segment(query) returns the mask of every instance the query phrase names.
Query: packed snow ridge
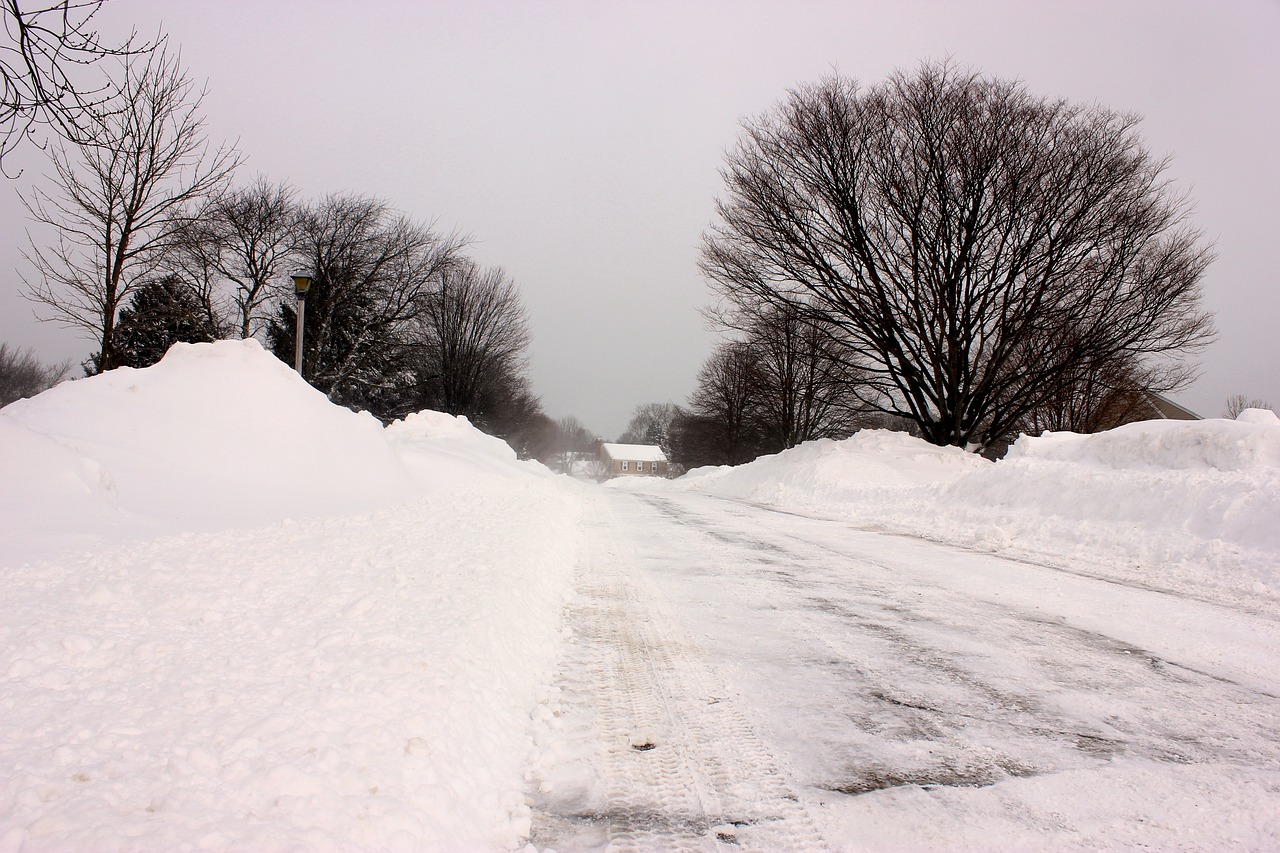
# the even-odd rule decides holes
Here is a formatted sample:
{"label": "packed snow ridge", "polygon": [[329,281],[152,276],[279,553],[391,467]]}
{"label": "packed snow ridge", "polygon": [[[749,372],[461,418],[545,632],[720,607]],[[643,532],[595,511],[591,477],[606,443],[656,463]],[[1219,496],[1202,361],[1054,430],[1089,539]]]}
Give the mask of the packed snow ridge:
{"label": "packed snow ridge", "polygon": [[[507,446],[460,419],[426,411],[389,426],[333,405],[259,345],[247,341],[175,346],[158,365],[71,382],[0,410],[0,724],[0,851],[87,849],[504,849],[522,845],[530,830],[529,770],[550,760],[545,746],[552,675],[564,644],[563,611],[573,592],[587,486],[517,459]],[[734,469],[700,469],[677,481],[618,480],[621,488],[692,490],[1037,561],[1279,613],[1280,589],[1280,420],[1252,409],[1235,421],[1137,423],[1099,436],[1056,434],[1021,439],[998,464],[891,432],[866,431],[844,441],[817,441]]]}
{"label": "packed snow ridge", "polygon": [[844,441],[818,440],[742,466],[699,468],[672,482],[632,479],[611,482],[617,488],[691,491],[851,521],[861,527],[899,533],[1046,563],[1207,598],[1266,607],[1280,604],[1280,439],[1280,419],[1270,410],[1248,409],[1235,420],[1143,421],[1098,434],[1051,433],[1021,437],[996,464],[957,448],[938,448],[902,433],[865,430]]}

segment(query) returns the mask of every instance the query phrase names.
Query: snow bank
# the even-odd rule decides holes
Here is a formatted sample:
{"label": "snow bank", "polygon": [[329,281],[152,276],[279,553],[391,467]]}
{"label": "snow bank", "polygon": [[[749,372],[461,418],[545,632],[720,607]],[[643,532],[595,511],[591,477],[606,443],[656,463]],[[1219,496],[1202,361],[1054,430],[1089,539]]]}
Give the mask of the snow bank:
{"label": "snow bank", "polygon": [[899,432],[864,431],[844,441],[817,441],[735,468],[696,469],[673,483],[634,478],[616,483],[618,488],[688,490],[858,521],[859,525],[1056,564],[1191,594],[1240,601],[1280,603],[1280,433],[1280,420],[1271,412],[1251,409],[1235,421],[1148,421],[1093,435],[1057,433],[1019,439],[1001,462],[991,463],[953,448],[938,448]]}
{"label": "snow bank", "polygon": [[1178,579],[1184,588],[1193,589],[1200,583],[1280,597],[1280,450],[1280,422],[1273,414],[1270,420],[1151,421],[1131,424],[1096,435],[1058,434],[1020,438],[1000,465],[956,482],[941,498],[948,503],[984,508],[1011,538],[1045,551],[1066,544],[1073,550],[1099,551],[1110,547],[1122,558],[1150,569],[1154,578]]}
{"label": "snow bank", "polygon": [[1280,417],[1267,410],[1249,409],[1235,420],[1214,419],[1198,421],[1147,421],[1129,424],[1098,434],[1047,433],[1039,437],[1024,436],[1007,452],[1006,461],[1043,460],[1068,462],[1118,470],[1199,470],[1242,471],[1280,467]]}
{"label": "snow bank", "polygon": [[[764,456],[745,466],[696,468],[672,484],[679,490],[711,491],[721,496],[795,508],[816,509],[838,507],[875,492],[947,483],[970,471],[990,464],[986,460],[957,448],[938,448],[903,433],[869,429],[840,442],[826,439],[806,443],[777,455]],[[625,481],[610,481],[624,486]]]}
{"label": "snow bank", "polygon": [[173,348],[159,365],[73,382],[0,410],[0,773],[0,851],[89,849],[314,850],[359,849],[447,850],[511,848],[527,834],[530,816],[523,792],[556,654],[578,546],[582,486],[516,460],[505,444],[475,431],[465,420],[426,412],[384,429],[373,418],[333,406],[253,341]]}
{"label": "snow bank", "polygon": [[527,474],[550,476],[551,472],[537,461],[519,461],[515,452],[504,440],[482,433],[471,425],[467,418],[430,411],[421,411],[386,427],[386,438],[420,488],[433,489],[456,481],[458,477],[472,478],[482,474],[500,477],[512,477]]}
{"label": "snow bank", "polygon": [[6,569],[0,596],[0,796],[0,849],[413,850],[499,849],[515,845],[528,832],[530,816],[523,792],[538,711],[561,640],[559,618],[568,593],[578,534],[575,497],[549,478],[499,490],[466,488],[357,516],[294,521],[252,531],[187,534],[65,560]]}
{"label": "snow bank", "polygon": [[[0,411],[0,513],[7,521],[0,533],[0,556],[19,559],[47,553],[56,545],[90,545],[97,535],[115,539],[131,531],[140,535],[270,524],[283,518],[345,513],[389,504],[413,494],[413,481],[383,435],[382,425],[370,415],[335,406],[257,343],[251,340],[175,345],[159,363],[147,369],[123,368],[82,380],[64,383],[31,399],[17,401]],[[74,512],[74,525],[62,516]]]}

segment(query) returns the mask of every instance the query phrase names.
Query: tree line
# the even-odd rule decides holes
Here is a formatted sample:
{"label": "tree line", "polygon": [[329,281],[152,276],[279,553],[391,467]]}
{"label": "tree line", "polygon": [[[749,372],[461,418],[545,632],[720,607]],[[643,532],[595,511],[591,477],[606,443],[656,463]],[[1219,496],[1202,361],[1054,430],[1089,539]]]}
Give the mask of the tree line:
{"label": "tree line", "polygon": [[[642,406],[622,440],[662,444],[678,462],[733,464],[819,437],[840,437],[867,425],[904,427],[932,442],[990,451],[1023,431],[1104,429],[1139,415],[1149,395],[1183,388],[1195,375],[1188,358],[1213,339],[1212,317],[1203,308],[1202,278],[1214,251],[1190,220],[1191,200],[1166,178],[1168,159],[1153,156],[1138,136],[1136,115],[1032,95],[1023,84],[963,70],[949,61],[922,65],[869,87],[837,74],[794,89],[773,109],[744,122],[739,142],[726,156],[716,222],[704,234],[700,266],[719,302],[707,313],[726,337],[703,366],[688,406]],[[389,419],[426,406],[469,416],[485,428],[545,448],[582,444],[578,423],[556,424],[542,415],[525,375],[529,331],[517,288],[501,269],[483,269],[465,256],[465,240],[408,218],[381,200],[350,194],[303,202],[288,185],[263,179],[232,187],[242,157],[233,146],[209,146],[197,89],[161,37],[105,45],[88,24],[103,0],[72,0],[29,11],[7,0],[2,9],[13,46],[0,54],[4,85],[0,158],[22,139],[46,127],[55,186],[23,197],[34,219],[57,230],[56,245],[31,245],[27,294],[50,318],[92,333],[100,344],[88,372],[153,362],[172,341],[258,336],[285,360],[291,359],[295,321],[286,274],[299,267],[314,275],[304,334],[306,378],[336,401]],[[27,354],[4,350],[4,360],[47,380]],[[82,86],[68,70],[115,68]],[[1228,411],[1257,401],[1231,398]]]}
{"label": "tree line", "polygon": [[[21,196],[31,218],[57,236],[49,245],[30,241],[24,295],[36,305],[38,316],[84,331],[98,343],[85,373],[152,365],[174,343],[257,337],[285,362],[293,362],[296,329],[292,274],[301,271],[312,277],[304,319],[304,378],[336,403],[390,420],[427,408],[469,417],[479,428],[507,438],[522,451],[549,423],[527,378],[528,323],[518,287],[501,268],[484,268],[466,255],[466,240],[401,213],[384,200],[347,192],[304,201],[288,184],[260,176],[243,186],[233,183],[244,158],[234,145],[211,145],[201,110],[204,93],[163,39],[104,48],[86,35],[88,20],[101,4],[71,2],[26,13],[12,0],[4,9],[11,31],[48,33],[53,20],[64,27],[63,36],[115,69],[92,95],[78,95],[58,70],[5,64],[7,134],[19,133],[42,123],[56,132],[46,148],[53,181]],[[10,78],[26,81],[26,89],[9,86]]]}

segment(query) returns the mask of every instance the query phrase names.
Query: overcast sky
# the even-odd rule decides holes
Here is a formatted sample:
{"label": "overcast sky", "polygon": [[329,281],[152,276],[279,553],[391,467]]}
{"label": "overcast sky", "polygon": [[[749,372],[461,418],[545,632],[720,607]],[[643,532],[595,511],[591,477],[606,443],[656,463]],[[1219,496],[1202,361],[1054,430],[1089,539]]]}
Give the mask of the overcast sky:
{"label": "overcast sky", "polygon": [[[211,138],[235,140],[248,159],[238,177],[243,184],[257,174],[293,183],[306,199],[341,190],[380,196],[416,218],[471,235],[474,258],[506,269],[522,289],[533,331],[531,378],[548,415],[574,415],[605,438],[617,438],[635,405],[656,401],[684,402],[715,339],[698,312],[710,295],[695,266],[700,236],[712,217],[724,152],[737,140],[740,120],[770,108],[792,87],[833,70],[873,84],[895,70],[946,57],[989,74],[1023,80],[1033,93],[1099,103],[1145,116],[1141,132],[1152,151],[1174,157],[1170,174],[1197,200],[1195,221],[1216,244],[1218,255],[1206,278],[1207,306],[1216,312],[1220,339],[1202,356],[1202,377],[1175,398],[1204,416],[1219,416],[1228,395],[1242,393],[1280,405],[1277,329],[1280,325],[1280,262],[1274,257],[1280,225],[1280,0],[1049,2],[607,2],[450,2],[211,0],[109,0],[101,26],[166,30],[195,78],[208,81],[207,116]],[[0,186],[0,341],[34,347],[43,359],[84,358],[93,347],[67,330],[35,322],[30,304],[16,297],[26,215],[16,195],[45,171],[39,152],[29,147],[13,163],[27,167],[21,178]]]}

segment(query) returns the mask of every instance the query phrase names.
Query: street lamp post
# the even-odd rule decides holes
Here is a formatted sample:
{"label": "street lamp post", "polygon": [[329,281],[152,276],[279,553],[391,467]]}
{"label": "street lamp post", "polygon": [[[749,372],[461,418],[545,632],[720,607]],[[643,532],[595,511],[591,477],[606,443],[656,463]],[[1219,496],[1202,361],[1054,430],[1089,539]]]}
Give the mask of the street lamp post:
{"label": "street lamp post", "polygon": [[295,286],[295,292],[297,300],[296,317],[295,350],[295,370],[302,376],[303,346],[305,303],[306,293],[312,281],[312,276],[304,272],[291,275]]}

